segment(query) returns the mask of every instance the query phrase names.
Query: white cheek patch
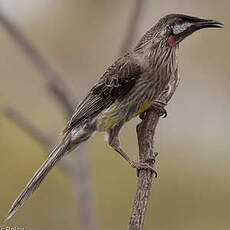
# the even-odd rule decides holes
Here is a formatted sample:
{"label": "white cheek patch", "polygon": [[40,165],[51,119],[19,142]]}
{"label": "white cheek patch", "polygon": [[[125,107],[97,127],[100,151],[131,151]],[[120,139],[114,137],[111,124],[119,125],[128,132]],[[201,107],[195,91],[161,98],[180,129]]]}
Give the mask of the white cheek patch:
{"label": "white cheek patch", "polygon": [[188,28],[194,24],[192,23],[186,22],[180,25],[176,24],[173,28],[173,33],[176,35],[184,31]]}

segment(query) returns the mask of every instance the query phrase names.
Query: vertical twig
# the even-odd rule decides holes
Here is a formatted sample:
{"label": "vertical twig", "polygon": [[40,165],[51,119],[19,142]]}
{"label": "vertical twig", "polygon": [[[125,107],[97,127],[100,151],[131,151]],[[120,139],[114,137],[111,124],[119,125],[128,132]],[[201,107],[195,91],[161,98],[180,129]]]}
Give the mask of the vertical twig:
{"label": "vertical twig", "polygon": [[[144,220],[150,196],[151,188],[154,174],[150,172],[145,170],[140,170],[137,186],[137,189],[132,208],[131,215],[129,222],[129,230],[142,230],[144,225]],[[157,154],[153,153],[154,143],[154,137],[157,125],[159,121],[159,115],[153,111],[147,111],[146,115],[144,119],[137,127],[137,132],[139,148],[139,155],[140,161],[145,161],[150,158],[154,157],[155,158]],[[177,71],[176,71],[170,82],[170,92],[164,92],[158,99],[163,102],[168,103],[175,91],[179,83],[179,77]]]}
{"label": "vertical twig", "polygon": [[[91,180],[89,180],[89,178],[91,179],[89,167],[88,162],[85,158],[83,154],[79,154],[77,158],[75,158],[73,164],[77,164],[79,166],[74,168],[74,172],[75,176],[77,179],[77,181],[82,181],[80,182],[84,184],[77,185],[79,184],[76,184],[76,190],[77,190],[79,194],[77,197],[77,204],[81,207],[85,207],[81,210],[79,210],[80,228],[81,229],[87,229],[92,230],[96,229],[96,223],[97,223],[95,214],[96,212],[94,204],[94,197]],[[79,151],[85,151],[85,145],[80,145],[79,147]],[[80,190],[79,186],[81,186]]]}
{"label": "vertical twig", "polygon": [[121,44],[118,55],[119,56],[123,55],[126,52],[131,48],[132,44],[133,41],[137,33],[138,26],[137,26],[143,11],[145,10],[145,5],[146,7],[147,0],[132,0],[134,1],[133,6],[133,11],[131,11],[130,16],[127,27],[125,31],[125,35],[121,43]]}
{"label": "vertical twig", "polygon": [[[145,214],[147,209],[147,205],[150,197],[151,187],[153,179],[153,174],[149,171],[141,170],[139,174],[139,179],[138,179],[136,195],[134,200],[133,205],[132,211],[129,223],[129,230],[139,230],[143,229]],[[139,149],[139,160],[144,162],[148,159],[155,158],[157,154],[153,152],[154,138],[155,132],[159,119],[159,115],[153,111],[149,111],[146,116],[144,120],[137,126],[137,130]]]}

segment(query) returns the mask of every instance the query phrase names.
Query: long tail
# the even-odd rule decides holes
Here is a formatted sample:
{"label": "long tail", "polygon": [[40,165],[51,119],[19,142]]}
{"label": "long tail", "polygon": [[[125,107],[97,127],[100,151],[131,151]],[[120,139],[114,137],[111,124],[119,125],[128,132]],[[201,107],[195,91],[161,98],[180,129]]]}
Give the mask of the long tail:
{"label": "long tail", "polygon": [[49,172],[60,159],[68,152],[72,150],[77,147],[80,143],[88,139],[91,135],[91,133],[81,132],[83,131],[79,130],[80,135],[77,136],[77,139],[73,140],[71,139],[71,135],[67,135],[54,149],[50,154],[46,160],[42,165],[36,172],[32,178],[21,193],[14,202],[9,211],[7,215],[3,221],[1,225],[3,224],[12,217],[15,213],[24,203],[27,199],[29,199],[39,186]]}

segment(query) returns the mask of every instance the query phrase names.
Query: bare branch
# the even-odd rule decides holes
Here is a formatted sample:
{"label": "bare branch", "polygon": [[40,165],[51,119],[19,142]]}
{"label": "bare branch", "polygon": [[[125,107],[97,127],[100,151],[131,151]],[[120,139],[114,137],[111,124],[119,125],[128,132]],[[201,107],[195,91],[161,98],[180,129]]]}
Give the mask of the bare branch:
{"label": "bare branch", "polygon": [[67,87],[67,79],[58,72],[40,53],[32,43],[28,40],[26,38],[22,32],[14,22],[6,15],[0,6],[0,22],[11,36],[16,43],[35,65],[37,68],[49,82],[48,86],[51,87],[59,99],[62,98],[61,103],[62,101],[62,105],[66,110],[68,115],[71,116],[75,106],[74,103],[75,94],[70,86],[70,83]]}
{"label": "bare branch", "polygon": [[[152,183],[154,174],[150,172],[145,170],[141,170],[139,174],[139,178],[138,179],[136,195],[133,204],[133,206],[129,223],[129,230],[142,230],[144,225],[144,220],[147,207],[149,201]],[[148,110],[144,119],[137,127],[137,132],[139,148],[139,155],[140,161],[145,161],[148,159],[155,158],[156,154],[153,153],[154,143],[154,137],[156,128],[159,121],[159,115],[153,111],[149,111]],[[174,76],[170,82],[169,92],[164,92],[158,99],[163,102],[168,103],[175,91],[178,85],[179,81],[177,70]]]}
{"label": "bare branch", "polygon": [[[147,209],[147,205],[150,197],[151,187],[153,179],[153,172],[141,170],[139,176],[137,187],[136,196],[133,203],[132,213],[130,218],[129,225],[129,230],[139,230],[143,229],[145,214]],[[155,130],[159,120],[159,115],[153,111],[148,111],[145,118],[137,127],[137,131],[139,147],[139,157],[140,161],[145,161],[151,158],[156,157],[156,154],[153,154],[153,148],[154,142],[153,138],[155,133]]]}
{"label": "bare branch", "polygon": [[3,111],[5,116],[13,121],[27,133],[35,140],[47,151],[53,143],[50,137],[43,132],[37,127],[28,119],[15,109],[11,107],[6,107]]}
{"label": "bare branch", "polygon": [[125,35],[121,44],[118,55],[119,56],[123,55],[126,52],[131,48],[132,44],[133,41],[137,33],[137,29],[138,27],[137,25],[140,20],[143,11],[144,11],[146,4],[147,0],[134,0],[133,6],[133,10],[131,11],[129,20],[128,25],[125,32]]}
{"label": "bare branch", "polygon": [[[88,164],[88,161],[85,160],[85,156],[83,154],[79,154],[76,158],[75,156],[75,162],[73,162],[73,164],[78,166],[74,168],[74,174],[77,181],[81,181],[82,184],[80,184],[81,188],[78,187],[80,186],[76,186],[76,190],[77,190],[79,194],[77,197],[77,203],[79,207],[84,207],[83,209],[79,210],[79,215],[80,229],[87,229],[91,230],[96,229],[96,216],[93,214],[96,212],[95,207],[91,204],[94,204],[94,197],[92,192],[90,191],[93,191],[91,177],[91,173],[90,169],[91,169]],[[79,147],[79,151],[87,153],[85,150],[85,145],[80,145]]]}
{"label": "bare branch", "polygon": [[[4,12],[0,7],[0,22],[18,45],[22,50],[29,58],[48,81],[49,92],[51,92],[55,95],[57,104],[58,102],[64,110],[67,115],[67,118],[71,116],[74,110],[76,102],[76,97],[74,92],[69,84],[67,84],[67,79],[58,72],[40,53],[33,44],[29,41],[18,27]],[[81,217],[82,222],[82,229],[87,230],[92,230],[96,229],[95,220],[93,210],[94,212],[93,196],[90,187],[91,180],[87,162],[88,158],[85,148],[83,152],[83,145],[82,150],[74,154],[76,160],[76,164],[81,164],[81,172],[76,170],[77,167],[72,166],[70,170],[68,167],[69,172],[79,186],[78,187],[79,193],[76,195],[79,196],[78,200],[80,200],[79,204],[79,212]],[[40,139],[40,143],[49,142],[43,135],[30,124],[26,122],[24,124],[22,123],[23,119],[19,119],[26,130],[36,138],[36,140]],[[82,162],[78,162],[78,158],[80,158]],[[17,119],[17,116],[13,117]],[[86,184],[85,179],[87,182]]]}

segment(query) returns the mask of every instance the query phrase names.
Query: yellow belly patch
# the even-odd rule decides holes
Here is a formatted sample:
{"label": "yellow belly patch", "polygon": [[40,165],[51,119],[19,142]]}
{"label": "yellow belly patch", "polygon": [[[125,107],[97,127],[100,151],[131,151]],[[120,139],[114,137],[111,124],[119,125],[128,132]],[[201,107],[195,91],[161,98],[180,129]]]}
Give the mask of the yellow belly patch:
{"label": "yellow belly patch", "polygon": [[138,110],[136,114],[137,114],[137,115],[142,113],[146,111],[146,110],[152,106],[153,102],[151,103],[147,103],[142,106],[144,107],[142,107]]}
{"label": "yellow belly patch", "polygon": [[101,131],[105,131],[111,128],[112,128],[121,121],[124,120],[124,121],[128,121],[140,114],[144,112],[150,107],[152,106],[153,102],[147,102],[149,103],[145,103],[141,106],[138,106],[139,108],[140,109],[136,108],[136,113],[134,109],[133,114],[129,114],[129,116],[127,116],[127,110],[132,109],[131,106],[124,106],[120,107],[119,105],[117,106],[113,106],[113,108],[111,108],[99,117],[97,121],[97,129]]}

